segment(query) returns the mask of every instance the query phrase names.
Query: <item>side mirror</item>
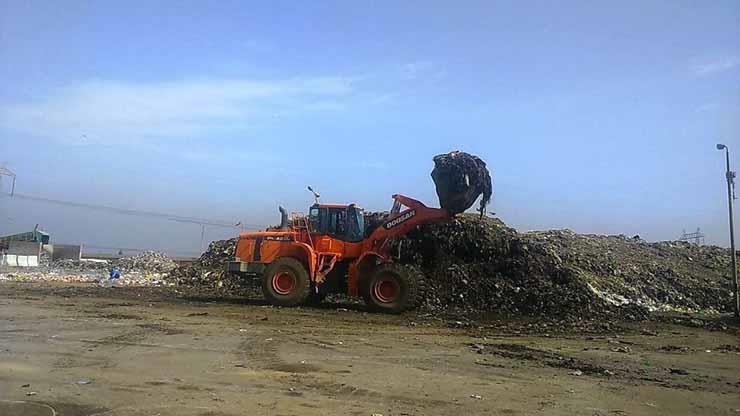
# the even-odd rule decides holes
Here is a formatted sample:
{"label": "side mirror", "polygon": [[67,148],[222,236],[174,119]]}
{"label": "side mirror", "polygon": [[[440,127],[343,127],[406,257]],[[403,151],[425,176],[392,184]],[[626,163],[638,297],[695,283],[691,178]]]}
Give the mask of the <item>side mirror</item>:
{"label": "side mirror", "polygon": [[310,186],[308,186],[307,189],[313,194],[315,199],[315,203],[319,203],[320,194],[319,194],[313,190],[314,189]]}

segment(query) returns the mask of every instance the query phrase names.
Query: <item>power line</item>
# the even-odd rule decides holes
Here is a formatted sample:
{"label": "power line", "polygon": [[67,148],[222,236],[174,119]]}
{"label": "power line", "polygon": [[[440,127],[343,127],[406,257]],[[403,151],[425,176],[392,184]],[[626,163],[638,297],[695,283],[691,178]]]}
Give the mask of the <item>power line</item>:
{"label": "power line", "polygon": [[97,245],[81,244],[82,249],[90,249],[109,250],[133,252],[143,252],[148,251],[161,252],[165,252],[171,255],[184,255],[194,257],[200,256],[200,253],[194,252],[177,251],[163,250],[154,249],[138,248],[133,248],[110,246],[101,246]]}
{"label": "power line", "polygon": [[238,222],[228,222],[195,217],[182,216],[157,212],[122,208],[78,202],[55,199],[16,193],[14,194],[0,193],[4,197],[59,205],[114,213],[123,215],[158,218],[176,222],[218,227],[225,228],[248,228],[261,229],[265,226]]}

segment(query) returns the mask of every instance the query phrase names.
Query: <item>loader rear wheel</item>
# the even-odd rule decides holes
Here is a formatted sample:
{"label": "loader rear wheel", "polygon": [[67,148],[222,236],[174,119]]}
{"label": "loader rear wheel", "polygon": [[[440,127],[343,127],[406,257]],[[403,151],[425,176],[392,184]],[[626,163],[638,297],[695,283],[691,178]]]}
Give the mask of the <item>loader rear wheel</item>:
{"label": "loader rear wheel", "polygon": [[265,297],[271,304],[279,306],[296,306],[301,304],[306,300],[310,293],[310,281],[308,273],[302,263],[295,259],[288,257],[283,257],[275,260],[265,270],[262,281],[262,290]]}
{"label": "loader rear wheel", "polygon": [[412,267],[393,263],[381,265],[366,279],[361,284],[361,293],[368,307],[375,311],[389,313],[399,313],[419,306],[422,300],[423,276],[418,270]]}

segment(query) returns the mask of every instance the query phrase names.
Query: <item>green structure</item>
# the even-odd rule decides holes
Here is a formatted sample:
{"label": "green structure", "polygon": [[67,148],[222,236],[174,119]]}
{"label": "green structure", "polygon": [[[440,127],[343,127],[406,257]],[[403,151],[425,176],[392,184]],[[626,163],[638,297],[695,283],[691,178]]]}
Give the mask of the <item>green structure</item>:
{"label": "green structure", "polygon": [[5,236],[0,237],[0,246],[7,246],[9,242],[13,241],[32,242],[38,242],[44,244],[49,244],[50,240],[50,235],[47,233],[39,229],[37,224],[33,231],[21,233]]}

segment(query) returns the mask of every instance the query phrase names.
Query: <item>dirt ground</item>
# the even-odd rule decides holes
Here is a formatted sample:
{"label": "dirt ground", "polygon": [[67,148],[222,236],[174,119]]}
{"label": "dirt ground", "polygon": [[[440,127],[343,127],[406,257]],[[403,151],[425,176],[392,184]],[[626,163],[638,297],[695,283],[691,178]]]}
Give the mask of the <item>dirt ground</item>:
{"label": "dirt ground", "polygon": [[413,314],[390,316],[364,313],[358,306],[330,304],[317,308],[280,309],[267,306],[259,300],[227,300],[188,296],[163,288],[105,288],[88,285],[0,282],[0,416],[180,415],[479,415],[740,415],[740,335],[736,325],[718,331],[666,322],[619,323],[594,331],[585,326],[565,330],[529,323],[497,320],[471,323],[439,320]]}

